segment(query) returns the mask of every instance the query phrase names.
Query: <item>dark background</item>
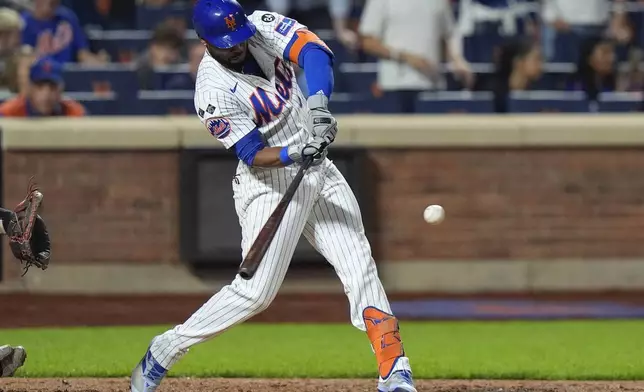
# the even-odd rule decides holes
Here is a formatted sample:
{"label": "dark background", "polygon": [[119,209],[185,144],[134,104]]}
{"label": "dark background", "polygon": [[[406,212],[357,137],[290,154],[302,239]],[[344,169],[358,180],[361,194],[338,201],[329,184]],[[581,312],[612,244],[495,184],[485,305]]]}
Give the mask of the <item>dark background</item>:
{"label": "dark background", "polygon": [[[197,269],[206,270],[238,266],[241,261],[241,230],[234,206],[231,183],[239,161],[235,156],[228,151],[220,149],[188,149],[181,152],[180,195],[181,217],[181,258]],[[366,201],[360,196],[364,194],[361,174],[365,163],[364,154],[361,150],[351,149],[334,149],[329,156],[350,184],[361,206],[365,206]],[[302,236],[293,258],[293,266],[322,267],[328,265],[321,256]]]}

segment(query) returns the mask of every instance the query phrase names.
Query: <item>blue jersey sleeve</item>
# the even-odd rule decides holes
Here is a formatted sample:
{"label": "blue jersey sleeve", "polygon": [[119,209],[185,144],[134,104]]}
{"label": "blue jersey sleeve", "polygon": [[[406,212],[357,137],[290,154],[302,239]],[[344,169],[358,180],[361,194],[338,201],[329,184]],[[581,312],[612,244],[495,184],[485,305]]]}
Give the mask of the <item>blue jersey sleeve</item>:
{"label": "blue jersey sleeve", "polygon": [[333,56],[326,50],[315,43],[307,43],[301,51],[299,55],[298,62],[304,70],[309,93],[310,96],[321,90],[329,99],[333,91],[334,84],[333,61]]}
{"label": "blue jersey sleeve", "polygon": [[309,96],[315,94],[319,91],[323,91],[327,98],[330,98],[334,84],[333,66],[334,60],[334,54],[324,42],[315,34],[308,30],[303,29],[297,31],[284,50],[284,57],[294,63],[298,64],[304,71],[305,76],[309,92]]}
{"label": "blue jersey sleeve", "polygon": [[235,149],[237,157],[248,165],[252,166],[255,157],[257,153],[265,147],[265,145],[261,137],[261,132],[257,129],[255,129],[240,139],[235,145]]}

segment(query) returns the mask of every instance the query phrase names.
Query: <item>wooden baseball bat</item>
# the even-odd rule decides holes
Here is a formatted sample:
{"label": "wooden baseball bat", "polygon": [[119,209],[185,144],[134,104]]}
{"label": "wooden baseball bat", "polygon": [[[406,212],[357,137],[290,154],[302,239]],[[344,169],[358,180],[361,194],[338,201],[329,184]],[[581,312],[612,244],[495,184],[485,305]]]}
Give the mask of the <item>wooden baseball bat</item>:
{"label": "wooden baseball bat", "polygon": [[308,157],[302,164],[298,172],[277,206],[259,233],[239,268],[238,274],[244,279],[248,280],[252,278],[257,270],[273,239],[291,201],[302,180],[305,173],[311,165],[313,161],[313,157]]}

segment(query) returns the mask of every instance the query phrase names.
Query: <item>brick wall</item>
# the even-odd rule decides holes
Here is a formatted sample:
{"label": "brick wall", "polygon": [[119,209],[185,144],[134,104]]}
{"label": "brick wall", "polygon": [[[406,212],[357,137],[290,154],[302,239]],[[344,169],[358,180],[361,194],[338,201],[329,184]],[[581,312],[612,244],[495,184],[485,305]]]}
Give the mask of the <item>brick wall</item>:
{"label": "brick wall", "polygon": [[[467,259],[522,259],[644,257],[644,152],[636,149],[612,150],[380,150],[370,153],[372,168],[369,175],[376,181],[373,195],[378,226],[373,243],[378,260]],[[35,174],[45,193],[44,213],[51,228],[55,261],[68,263],[98,263],[114,261],[138,263],[177,263],[179,256],[178,156],[176,152],[37,152],[8,151],[4,158],[4,205],[13,207],[23,196],[30,176]],[[433,227],[422,221],[422,210],[432,202],[446,207],[447,219],[442,225]]]}
{"label": "brick wall", "polygon": [[[407,151],[405,155],[395,150],[383,150],[371,154],[377,179],[376,208],[380,223],[377,238],[380,260],[449,259],[528,259],[633,257],[644,257],[644,152],[638,149],[590,150],[425,150]],[[446,210],[446,220],[439,226],[430,226],[423,221],[422,212],[427,204],[442,204]]]}
{"label": "brick wall", "polygon": [[141,263],[174,263],[178,261],[178,156],[176,152],[36,152],[9,151],[4,154],[4,206],[12,207],[24,197],[30,176],[34,174],[44,193],[43,213],[51,230],[53,260],[66,263],[98,263],[114,261]]}

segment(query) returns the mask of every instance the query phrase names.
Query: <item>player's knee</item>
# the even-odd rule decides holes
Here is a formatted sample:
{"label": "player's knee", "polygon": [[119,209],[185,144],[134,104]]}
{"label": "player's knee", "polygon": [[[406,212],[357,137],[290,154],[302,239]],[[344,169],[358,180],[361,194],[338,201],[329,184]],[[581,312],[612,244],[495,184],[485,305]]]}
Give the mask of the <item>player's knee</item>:
{"label": "player's knee", "polygon": [[249,308],[252,314],[258,314],[266,310],[270,306],[274,299],[276,293],[274,294],[271,292],[265,293],[261,292],[250,296],[251,304],[250,302]]}

